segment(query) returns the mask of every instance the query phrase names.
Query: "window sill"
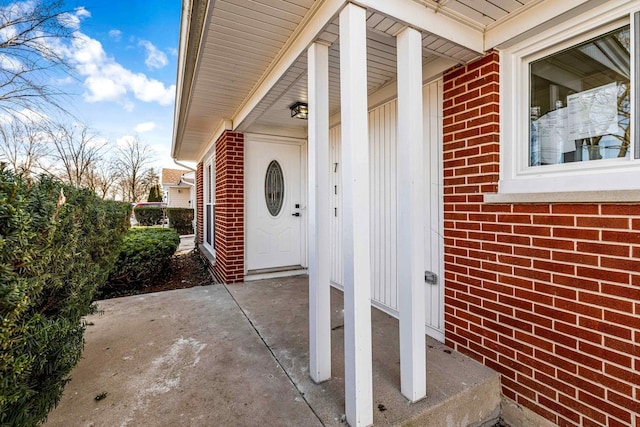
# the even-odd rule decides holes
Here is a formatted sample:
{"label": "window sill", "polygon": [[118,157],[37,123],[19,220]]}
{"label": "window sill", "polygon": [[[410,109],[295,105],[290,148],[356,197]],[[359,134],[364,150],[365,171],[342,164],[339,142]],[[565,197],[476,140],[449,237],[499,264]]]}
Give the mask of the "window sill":
{"label": "window sill", "polygon": [[558,192],[526,193],[492,193],[484,195],[484,202],[490,204],[531,204],[556,203],[640,203],[640,190],[609,190],[605,191],[592,191]]}
{"label": "window sill", "polygon": [[207,260],[212,266],[215,265],[215,253],[212,253],[209,248],[208,248],[203,244],[199,244],[197,248],[201,251],[200,252]]}

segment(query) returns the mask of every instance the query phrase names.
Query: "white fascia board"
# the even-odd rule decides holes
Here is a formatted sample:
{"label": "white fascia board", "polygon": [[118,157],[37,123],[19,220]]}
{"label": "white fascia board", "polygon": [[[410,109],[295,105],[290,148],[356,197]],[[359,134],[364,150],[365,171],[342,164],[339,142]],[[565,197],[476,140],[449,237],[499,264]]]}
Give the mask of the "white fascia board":
{"label": "white fascia board", "polygon": [[352,2],[366,8],[375,10],[390,17],[403,22],[412,27],[435,35],[441,37],[480,54],[484,53],[483,32],[481,28],[474,28],[466,24],[444,15],[422,5],[412,0],[356,0]]}
{"label": "white fascia board", "polygon": [[192,1],[185,0],[182,5],[180,32],[180,38],[178,58],[176,94],[175,101],[173,132],[171,152],[171,158],[177,158],[177,143],[179,123],[181,119],[180,115],[182,99],[184,72],[185,65],[186,63],[187,41],[189,30],[190,16],[192,12]]}
{"label": "white fascia board", "polygon": [[[198,71],[206,36],[216,0],[184,0],[182,7],[178,60],[178,68],[176,89],[174,105],[175,109],[174,114],[173,135],[171,153],[173,159],[179,160],[177,153],[182,144],[182,140],[190,107],[193,85],[197,78]],[[193,19],[193,15],[201,11],[196,7],[206,3],[201,28],[195,28],[199,33],[191,35]],[[198,48],[193,59],[189,59],[189,47],[195,43],[196,38],[198,43]],[[193,62],[193,69],[187,71],[187,67]]]}
{"label": "white fascia board", "polygon": [[500,20],[488,26],[484,36],[484,51],[496,48],[504,49],[514,44],[520,39],[519,37],[536,28],[542,26],[539,30],[543,30],[545,25],[552,25],[554,20],[567,13],[573,11],[577,14],[598,6],[604,2],[603,0],[565,0],[561,1],[553,0],[544,0],[535,2],[529,7],[525,7],[521,11],[509,14],[502,20]]}
{"label": "white fascia board", "polygon": [[300,30],[295,32],[247,98],[234,115],[233,122],[236,127],[240,126],[252,111],[267,94],[270,89],[274,86],[301,54],[305,53],[310,44],[316,39],[325,27],[329,24],[345,5],[346,0],[318,0],[311,9],[308,16],[299,26]]}

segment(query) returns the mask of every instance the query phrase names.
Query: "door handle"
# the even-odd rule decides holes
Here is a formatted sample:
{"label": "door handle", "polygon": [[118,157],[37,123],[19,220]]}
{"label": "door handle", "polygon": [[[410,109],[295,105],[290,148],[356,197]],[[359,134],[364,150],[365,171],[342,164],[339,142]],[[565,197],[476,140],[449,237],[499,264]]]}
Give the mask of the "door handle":
{"label": "door handle", "polygon": [[292,216],[300,217],[300,213],[298,212],[294,213],[293,212]]}

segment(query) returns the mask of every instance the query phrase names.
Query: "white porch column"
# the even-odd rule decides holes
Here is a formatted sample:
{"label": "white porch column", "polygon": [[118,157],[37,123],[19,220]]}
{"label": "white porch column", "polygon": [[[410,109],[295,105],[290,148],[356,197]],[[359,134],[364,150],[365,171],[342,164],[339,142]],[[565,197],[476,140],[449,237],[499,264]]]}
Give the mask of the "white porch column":
{"label": "white porch column", "polygon": [[404,28],[397,36],[398,126],[397,169],[398,173],[397,270],[401,377],[401,392],[411,403],[426,397],[425,297],[424,264],[424,235],[425,231],[423,216],[424,199],[423,112],[422,85],[422,50],[421,33],[413,28]]}
{"label": "white porch column", "polygon": [[345,368],[345,402],[347,422],[352,426],[366,426],[373,424],[372,365],[370,281],[371,271],[370,248],[370,204],[367,89],[366,28],[366,10],[349,2],[340,13],[340,75],[342,146],[343,220],[343,248]]}
{"label": "white porch column", "polygon": [[307,53],[308,61],[308,165],[309,169],[308,192],[309,292],[309,363],[311,378],[317,383],[327,380],[331,377],[331,336],[330,313],[330,221],[329,138],[328,71],[329,64],[328,45],[316,42],[310,46]]}

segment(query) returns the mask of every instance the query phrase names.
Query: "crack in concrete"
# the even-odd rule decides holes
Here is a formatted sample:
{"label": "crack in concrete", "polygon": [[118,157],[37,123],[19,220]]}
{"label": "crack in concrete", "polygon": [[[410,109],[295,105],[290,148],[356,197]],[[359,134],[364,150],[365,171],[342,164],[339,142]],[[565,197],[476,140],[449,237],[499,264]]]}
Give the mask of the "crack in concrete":
{"label": "crack in concrete", "polygon": [[326,426],[326,425],[307,399],[304,392],[299,388],[293,379],[286,370],[273,350],[270,346],[239,303],[238,302],[225,284],[224,287],[227,292],[241,312],[268,350],[278,366],[286,376],[298,393],[300,397],[305,403],[317,419],[322,426]]}

